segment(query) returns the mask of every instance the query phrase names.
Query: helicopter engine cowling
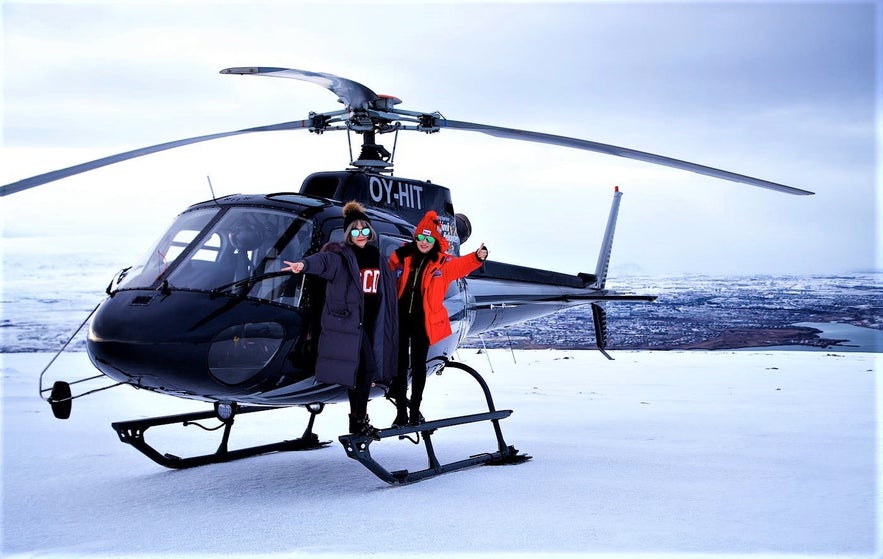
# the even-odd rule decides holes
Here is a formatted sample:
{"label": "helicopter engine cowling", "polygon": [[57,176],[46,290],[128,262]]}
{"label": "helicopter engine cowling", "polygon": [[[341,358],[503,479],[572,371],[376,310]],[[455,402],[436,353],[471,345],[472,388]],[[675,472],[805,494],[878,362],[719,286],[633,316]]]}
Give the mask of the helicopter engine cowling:
{"label": "helicopter engine cowling", "polygon": [[461,244],[465,243],[470,237],[472,233],[472,226],[470,221],[466,215],[459,213],[455,214],[456,231]]}

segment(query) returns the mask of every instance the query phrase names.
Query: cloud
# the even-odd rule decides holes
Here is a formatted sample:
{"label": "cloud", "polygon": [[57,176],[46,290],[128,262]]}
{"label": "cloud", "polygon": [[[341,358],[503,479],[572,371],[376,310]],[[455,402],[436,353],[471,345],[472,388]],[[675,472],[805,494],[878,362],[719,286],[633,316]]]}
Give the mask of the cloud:
{"label": "cloud", "polygon": [[[336,73],[403,99],[402,109],[440,112],[449,118],[572,136],[667,155],[819,192],[814,198],[801,199],[613,157],[449,131],[429,136],[403,134],[397,141],[397,173],[433,181],[452,186],[455,208],[468,208],[476,231],[500,256],[521,263],[529,246],[528,259],[555,269],[578,269],[566,248],[587,207],[603,208],[589,219],[591,225],[605,221],[610,187],[619,183],[627,194],[613,260],[643,262],[652,270],[818,270],[873,267],[877,232],[875,140],[877,108],[874,3],[472,3],[415,5],[402,3],[226,3],[4,3],[4,9],[4,183],[80,161],[51,153],[81,150],[98,157],[173,139],[304,118],[309,112],[339,109],[331,93],[312,85],[286,80],[218,75],[220,68],[238,65],[275,65]],[[344,168],[349,158],[344,134],[315,135],[295,132],[224,141],[154,156],[29,194],[14,205],[58,206],[61,189],[92,193],[109,208],[94,218],[100,222],[128,209],[111,205],[125,196],[156,205],[164,223],[189,204],[206,198],[205,175],[224,193],[297,189],[302,178],[313,171]],[[10,214],[5,230],[45,227]],[[512,223],[529,226],[527,239],[512,234]]]}

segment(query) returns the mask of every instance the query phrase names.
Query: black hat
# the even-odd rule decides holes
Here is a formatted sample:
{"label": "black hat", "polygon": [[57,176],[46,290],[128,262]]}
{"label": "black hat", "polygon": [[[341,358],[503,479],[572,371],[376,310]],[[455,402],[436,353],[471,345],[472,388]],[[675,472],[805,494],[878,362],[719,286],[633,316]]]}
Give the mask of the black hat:
{"label": "black hat", "polygon": [[359,220],[365,221],[370,224],[370,220],[364,212],[364,208],[358,201],[350,201],[343,207],[344,223],[344,229],[347,229],[352,222]]}

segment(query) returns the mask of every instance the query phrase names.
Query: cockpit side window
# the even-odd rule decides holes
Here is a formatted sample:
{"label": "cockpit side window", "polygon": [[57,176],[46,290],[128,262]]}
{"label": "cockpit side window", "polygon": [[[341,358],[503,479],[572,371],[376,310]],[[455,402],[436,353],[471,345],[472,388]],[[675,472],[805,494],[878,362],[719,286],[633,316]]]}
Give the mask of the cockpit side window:
{"label": "cockpit side window", "polygon": [[394,251],[398,248],[410,242],[411,238],[390,236],[386,234],[381,234],[380,239],[380,246],[381,258],[386,262],[388,261]]}
{"label": "cockpit side window", "polygon": [[218,213],[218,209],[205,209],[186,213],[177,217],[168,230],[163,236],[139,262],[128,270],[118,279],[114,289],[139,288],[151,287],[181,255],[185,250]]}

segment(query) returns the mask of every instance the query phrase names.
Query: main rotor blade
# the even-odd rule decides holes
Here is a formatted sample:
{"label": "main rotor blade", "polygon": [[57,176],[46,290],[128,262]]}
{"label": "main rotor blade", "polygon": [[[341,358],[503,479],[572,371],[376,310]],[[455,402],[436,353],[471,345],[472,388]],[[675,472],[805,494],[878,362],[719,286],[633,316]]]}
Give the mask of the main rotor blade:
{"label": "main rotor blade", "polygon": [[596,152],[638,160],[693,172],[713,177],[796,195],[813,195],[813,192],[748,176],[668,157],[617,146],[562,136],[460,121],[454,121],[439,118],[434,122],[440,127],[480,132],[496,137],[549,144]]}
{"label": "main rotor blade", "polygon": [[371,89],[357,82],[331,74],[294,69],[271,67],[234,67],[221,70],[220,74],[251,75],[256,75],[272,77],[282,77],[310,82],[321,86],[329,90],[338,96],[340,102],[344,104],[347,109],[358,109],[365,110],[369,108],[370,104],[380,98]]}
{"label": "main rotor blade", "polygon": [[20,180],[0,187],[0,196],[5,196],[64,178],[127,160],[191,144],[243,134],[257,132],[287,130],[307,128],[312,124],[310,120],[302,120],[256,127],[234,131],[205,135],[168,142],[121,153],[65,168]]}

